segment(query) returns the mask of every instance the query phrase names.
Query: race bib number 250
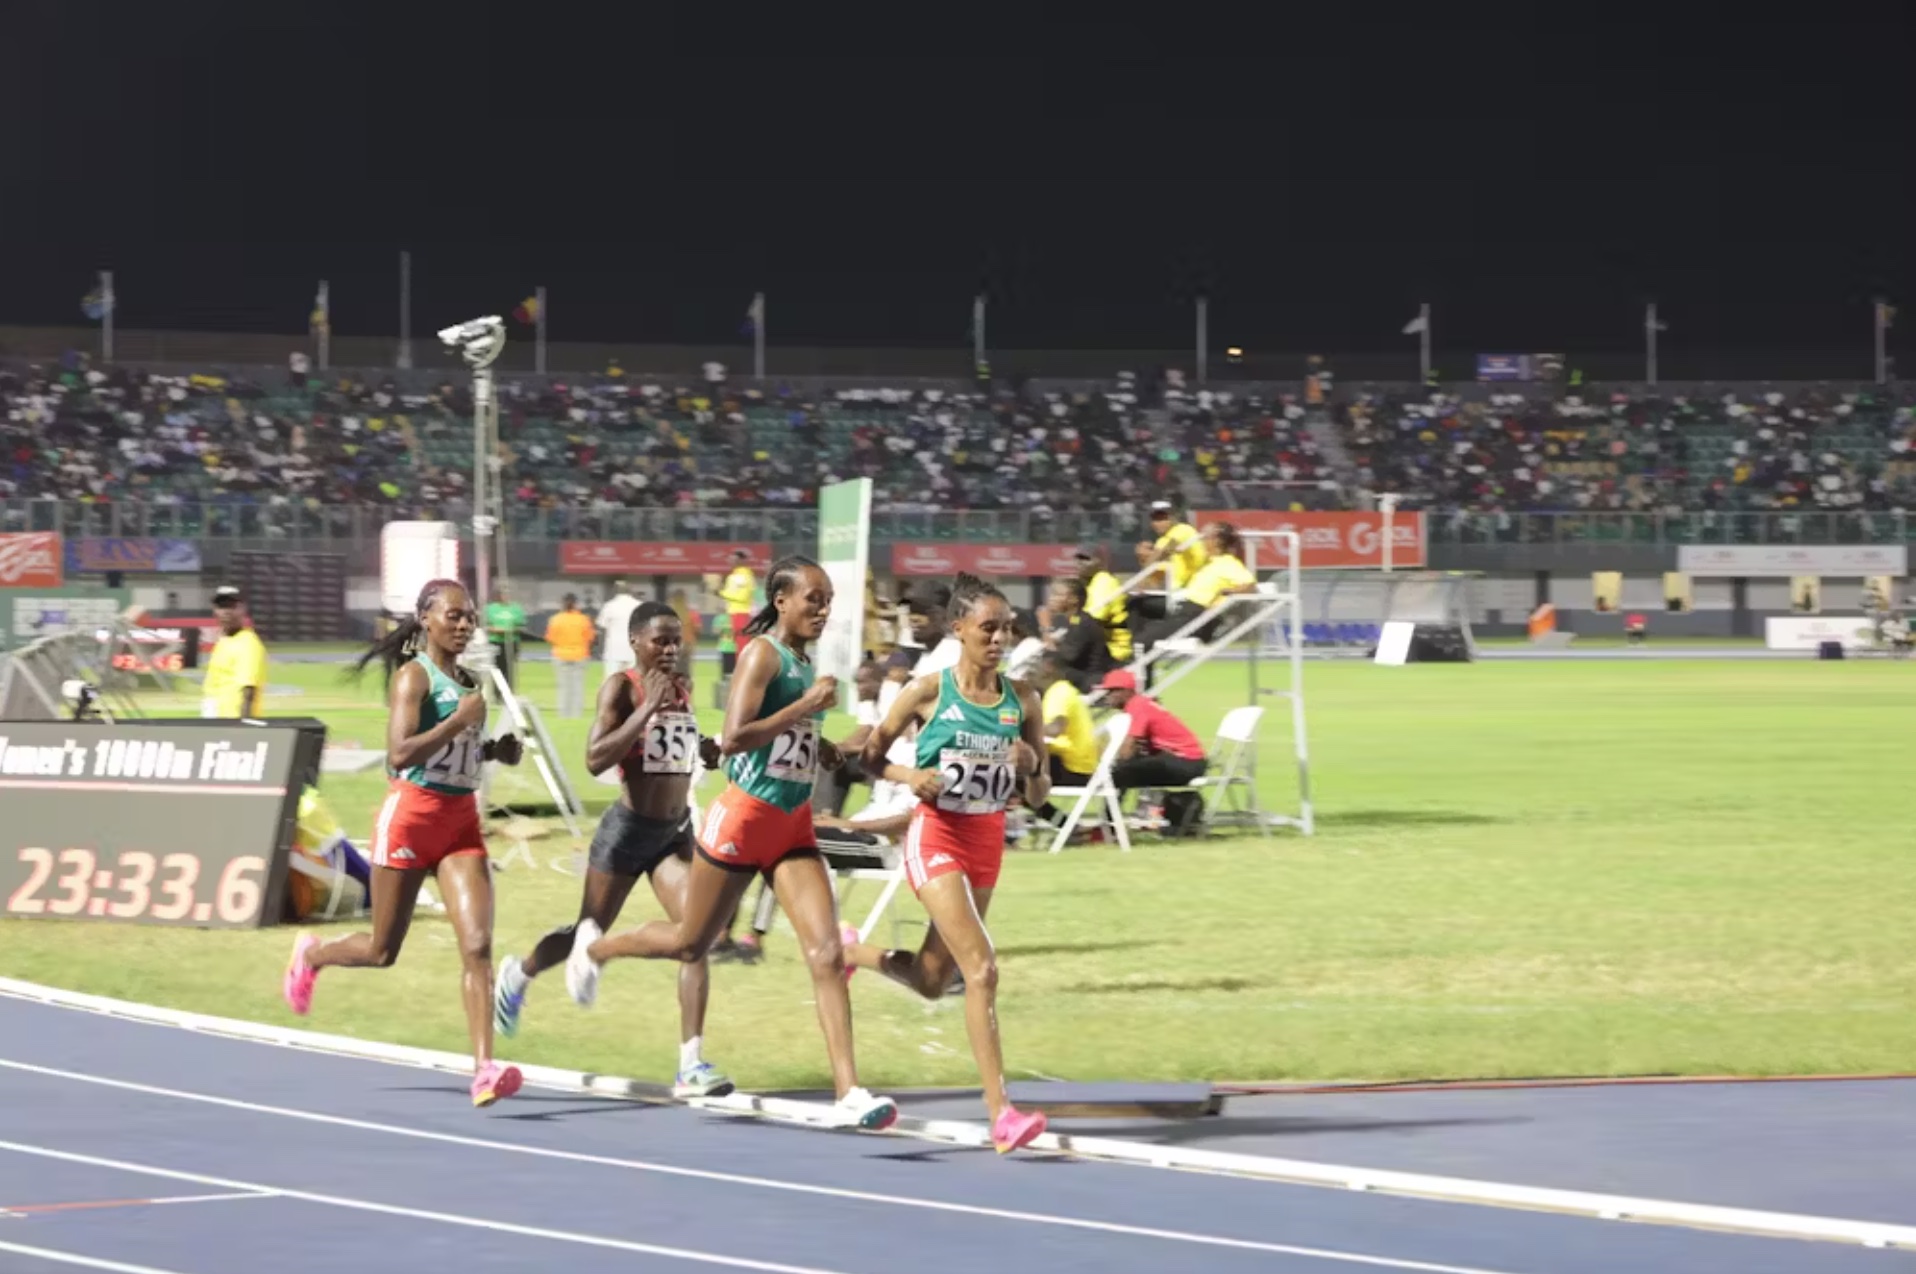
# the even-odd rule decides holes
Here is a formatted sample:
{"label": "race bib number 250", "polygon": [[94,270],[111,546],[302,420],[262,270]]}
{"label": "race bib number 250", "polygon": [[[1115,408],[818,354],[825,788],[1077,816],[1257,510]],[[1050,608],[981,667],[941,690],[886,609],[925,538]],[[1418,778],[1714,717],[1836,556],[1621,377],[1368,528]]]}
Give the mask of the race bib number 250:
{"label": "race bib number 250", "polygon": [[940,765],[944,783],[936,804],[941,811],[966,814],[992,814],[1004,810],[1014,791],[1016,780],[1007,754],[944,749],[940,752]]}

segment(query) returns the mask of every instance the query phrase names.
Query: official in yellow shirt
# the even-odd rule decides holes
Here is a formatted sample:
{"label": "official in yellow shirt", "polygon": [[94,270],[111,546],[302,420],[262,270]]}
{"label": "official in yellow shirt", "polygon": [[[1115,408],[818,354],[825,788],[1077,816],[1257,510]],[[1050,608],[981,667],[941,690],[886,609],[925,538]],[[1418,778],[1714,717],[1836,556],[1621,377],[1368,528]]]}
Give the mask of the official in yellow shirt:
{"label": "official in yellow shirt", "polygon": [[[1256,575],[1242,562],[1243,544],[1239,532],[1228,522],[1209,523],[1204,532],[1206,561],[1184,584],[1181,597],[1163,619],[1148,625],[1139,637],[1144,652],[1173,637],[1228,596],[1257,591]],[[1229,628],[1233,612],[1218,614],[1186,635],[1201,642],[1211,640],[1220,629]],[[1147,665],[1145,670],[1147,691],[1155,667]]]}
{"label": "official in yellow shirt", "polygon": [[745,642],[744,630],[752,615],[756,581],[755,574],[748,565],[749,555],[746,550],[736,550],[733,555],[734,564],[719,591],[719,596],[725,604],[734,641],[742,648]]}
{"label": "official in yellow shirt", "polygon": [[263,715],[264,695],[267,678],[267,657],[263,642],[247,622],[247,613],[240,591],[234,586],[221,586],[213,595],[213,610],[222,632],[210,655],[202,687],[201,717],[217,719],[257,718]]}
{"label": "official in yellow shirt", "polygon": [[[1149,515],[1153,540],[1138,544],[1137,554],[1141,566],[1160,568],[1149,572],[1139,584],[1138,588],[1182,591],[1208,558],[1209,554],[1202,536],[1190,523],[1178,520],[1173,502],[1160,500],[1153,503]],[[1131,603],[1132,613],[1141,618],[1162,620],[1169,612],[1169,600],[1161,595],[1136,596]]]}
{"label": "official in yellow shirt", "polygon": [[562,609],[549,619],[543,636],[551,650],[557,687],[557,713],[564,719],[584,716],[584,693],[585,665],[590,659],[596,632],[593,621],[579,610],[576,595],[567,593],[562,600]]}
{"label": "official in yellow shirt", "polygon": [[1133,644],[1126,596],[1121,582],[1107,569],[1105,549],[1098,545],[1086,545],[1076,555],[1080,578],[1084,583],[1086,594],[1084,612],[1102,625],[1106,632],[1108,650],[1114,662],[1121,665],[1130,662]]}
{"label": "official in yellow shirt", "polygon": [[1042,690],[1041,707],[1050,760],[1050,778],[1055,785],[1082,786],[1095,770],[1099,759],[1096,734],[1088,704],[1082,692],[1065,676],[1062,662],[1054,653],[1047,653],[1041,661],[1037,681]]}

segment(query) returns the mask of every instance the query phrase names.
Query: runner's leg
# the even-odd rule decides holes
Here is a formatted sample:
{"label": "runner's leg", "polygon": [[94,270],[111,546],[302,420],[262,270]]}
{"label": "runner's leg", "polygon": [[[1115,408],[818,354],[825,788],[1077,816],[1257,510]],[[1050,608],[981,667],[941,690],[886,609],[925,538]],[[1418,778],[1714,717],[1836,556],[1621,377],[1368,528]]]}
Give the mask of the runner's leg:
{"label": "runner's leg", "polygon": [[437,869],[438,882],[459,947],[462,969],[462,994],[476,1066],[481,1070],[493,1060],[492,971],[493,891],[488,858],[484,853],[463,853],[443,859]]}
{"label": "runner's leg", "polygon": [[315,969],[326,967],[390,967],[397,959],[409,931],[419,890],[426,875],[424,871],[375,866],[371,870],[371,893],[372,931],[353,934],[314,946],[307,954],[306,963]]}
{"label": "runner's leg", "polygon": [[844,975],[843,953],[838,928],[836,901],[823,860],[816,853],[784,857],[772,870],[772,885],[777,899],[792,924],[812,978],[817,1011],[831,1064],[837,1096],[841,1098],[858,1086],[853,1041],[851,1006]]}

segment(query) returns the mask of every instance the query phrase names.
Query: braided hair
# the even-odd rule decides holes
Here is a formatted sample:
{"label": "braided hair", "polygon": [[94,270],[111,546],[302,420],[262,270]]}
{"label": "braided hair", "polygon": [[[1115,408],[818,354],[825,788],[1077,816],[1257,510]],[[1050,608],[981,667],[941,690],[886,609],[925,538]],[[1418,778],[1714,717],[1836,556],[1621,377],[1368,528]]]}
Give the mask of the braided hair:
{"label": "braided hair", "polygon": [[972,574],[961,572],[954,578],[948,608],[949,621],[954,625],[969,612],[974,605],[987,598],[995,598],[1009,604],[1003,593],[995,586]]}
{"label": "braided hair", "polygon": [[778,617],[776,602],[779,597],[797,587],[806,569],[819,569],[816,562],[804,556],[792,555],[779,560],[773,566],[765,586],[767,602],[748,622],[743,633],[748,639],[770,632],[776,625]]}
{"label": "braided hair", "polygon": [[463,591],[464,585],[455,579],[441,578],[426,582],[418,597],[413,614],[401,618],[387,634],[375,640],[355,662],[347,675],[356,680],[362,676],[367,666],[376,660],[382,664],[386,681],[389,685],[394,674],[423,647],[425,632],[423,619],[437,599],[445,592],[456,589]]}

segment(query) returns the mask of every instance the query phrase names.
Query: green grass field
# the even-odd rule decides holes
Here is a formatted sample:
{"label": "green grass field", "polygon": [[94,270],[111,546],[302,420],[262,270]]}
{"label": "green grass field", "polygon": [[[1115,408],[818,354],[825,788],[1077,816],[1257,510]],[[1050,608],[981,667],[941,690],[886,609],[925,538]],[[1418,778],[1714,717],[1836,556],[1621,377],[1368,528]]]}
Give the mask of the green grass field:
{"label": "green grass field", "polygon": [[[1011,855],[992,920],[1003,967],[1001,1014],[1013,1074],[1076,1078],[1329,1079],[1643,1073],[1811,1073],[1907,1071],[1916,1052],[1916,884],[1894,778],[1916,695],[1916,669],[1877,661],[1821,662],[1496,662],[1383,669],[1359,663],[1310,664],[1307,677],[1318,836],[1106,847]],[[291,1024],[277,989],[290,932],[205,932],[16,920],[0,924],[0,969],[14,977],[194,1010]],[[609,970],[595,1010],[576,1010],[556,975],[536,985],[512,1059],[663,1078],[674,1062],[673,968],[629,963]],[[826,1071],[805,975],[783,930],[761,966],[717,966],[707,1052],[750,1088],[821,1084]],[[451,939],[443,920],[422,919],[395,970],[326,974],[309,1024],[313,1029],[455,1050],[464,1046]],[[874,1087],[973,1082],[959,1003],[925,1004],[869,974],[853,984],[861,1067]],[[277,663],[273,711],[324,716],[340,739],[377,747],[383,722],[376,689],[343,686],[337,666]],[[499,876],[498,951],[518,950],[576,913],[578,880],[544,865]],[[1168,704],[1205,733],[1246,695],[1243,668],[1213,665],[1171,692]],[[366,833],[384,781],[376,774],[327,779],[327,798],[355,834]],[[1278,701],[1270,700],[1263,796],[1275,808],[1296,799]],[[582,773],[583,721],[550,723],[594,814],[614,793]],[[563,832],[530,845],[545,865],[575,849]],[[530,694],[549,709],[548,670],[528,665]],[[656,914],[642,889],[627,918]],[[863,885],[847,908],[859,915],[872,894]],[[907,891],[898,914],[922,915]]]}

